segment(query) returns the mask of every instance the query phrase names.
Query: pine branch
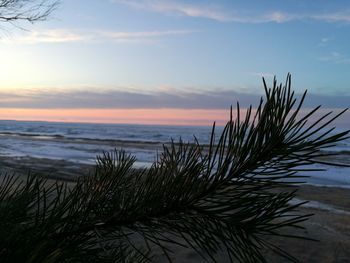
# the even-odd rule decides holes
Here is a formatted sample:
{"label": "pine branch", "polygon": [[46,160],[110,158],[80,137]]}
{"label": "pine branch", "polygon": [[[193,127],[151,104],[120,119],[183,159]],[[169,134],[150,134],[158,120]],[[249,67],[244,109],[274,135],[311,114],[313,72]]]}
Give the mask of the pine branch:
{"label": "pine branch", "polygon": [[[134,169],[133,165],[136,159],[122,151],[107,153],[98,159],[95,171],[90,176],[80,177],[72,188],[62,183],[51,185],[43,179],[29,176],[27,182],[22,183],[10,176],[5,177],[0,186],[0,220],[0,257],[6,262],[14,259],[24,262],[66,262],[152,261],[151,249],[159,247],[171,262],[172,246],[181,246],[193,249],[204,258],[215,261],[215,253],[224,250],[232,261],[247,262],[267,262],[261,253],[265,249],[270,249],[293,262],[298,260],[266,240],[266,236],[288,237],[282,230],[289,228],[302,229],[301,223],[311,216],[300,213],[297,209],[304,203],[290,204],[297,192],[285,187],[290,185],[290,179],[299,179],[298,171],[309,170],[304,166],[325,162],[319,160],[318,156],[332,156],[320,151],[347,137],[349,131],[333,135],[326,128],[339,114],[332,118],[329,114],[309,124],[309,120],[318,108],[300,119],[298,115],[303,103],[306,93],[302,97],[298,105],[291,88],[291,78],[288,74],[285,86],[277,85],[276,79],[271,89],[265,83],[266,101],[261,101],[255,112],[249,107],[244,119],[240,119],[240,107],[237,103],[237,115],[234,121],[231,108],[231,118],[216,141],[214,124],[209,146],[202,146],[198,143],[171,142],[164,150],[157,161],[148,169]],[[295,235],[288,238],[309,238]]]}

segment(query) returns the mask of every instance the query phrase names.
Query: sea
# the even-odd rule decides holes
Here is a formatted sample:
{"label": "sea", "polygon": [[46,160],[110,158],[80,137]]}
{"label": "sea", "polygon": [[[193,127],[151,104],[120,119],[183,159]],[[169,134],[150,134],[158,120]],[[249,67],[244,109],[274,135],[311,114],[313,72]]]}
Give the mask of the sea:
{"label": "sea", "polygon": [[[176,142],[180,140],[187,142],[192,142],[197,139],[201,144],[209,144],[212,127],[208,126],[171,126],[149,125],[111,124],[71,123],[28,121],[0,120],[0,156],[9,157],[29,157],[71,161],[72,162],[84,164],[95,164],[96,158],[106,152],[122,149],[137,158],[136,166],[141,167],[145,167],[149,166],[154,162],[161,151],[164,144],[168,143],[172,140]],[[306,183],[310,184],[326,186],[333,186],[350,188],[350,167],[336,167],[317,164],[314,168],[326,170],[321,172],[308,172],[301,175],[307,175]],[[340,153],[338,160],[350,164],[350,138],[326,150]],[[216,129],[218,136],[222,132],[222,126]]]}

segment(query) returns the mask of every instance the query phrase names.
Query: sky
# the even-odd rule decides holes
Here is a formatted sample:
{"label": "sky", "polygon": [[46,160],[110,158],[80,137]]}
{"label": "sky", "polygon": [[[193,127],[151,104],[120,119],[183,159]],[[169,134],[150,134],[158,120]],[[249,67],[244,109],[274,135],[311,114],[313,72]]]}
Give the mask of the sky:
{"label": "sky", "polygon": [[[214,0],[63,0],[47,21],[31,24],[17,24],[24,29],[4,24],[0,32],[0,119],[156,124],[195,125],[208,125],[214,121],[223,122],[227,120],[229,106],[239,100],[243,106],[256,105],[263,94],[262,75],[270,85],[274,76],[283,83],[289,71],[292,75],[292,87],[299,95],[307,88],[309,95],[304,107],[308,108],[322,104],[324,108],[337,110],[350,106],[350,1],[322,0],[317,1],[303,0],[254,0],[248,1]],[[340,122],[346,123],[350,118],[348,113]]]}

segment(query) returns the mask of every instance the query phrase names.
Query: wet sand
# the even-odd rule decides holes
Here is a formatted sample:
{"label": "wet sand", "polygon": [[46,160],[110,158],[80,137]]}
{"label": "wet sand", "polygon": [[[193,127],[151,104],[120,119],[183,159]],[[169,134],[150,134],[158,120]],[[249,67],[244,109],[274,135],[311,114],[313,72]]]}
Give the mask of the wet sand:
{"label": "wet sand", "polygon": [[[350,262],[350,189],[330,187],[318,187],[307,185],[302,185],[297,194],[299,199],[311,201],[300,210],[304,213],[310,213],[315,214],[308,220],[302,224],[306,229],[299,232],[299,233],[319,241],[312,241],[280,238],[276,240],[280,247],[294,255],[302,262]],[[266,253],[272,262],[284,262],[270,253]],[[294,230],[290,230],[288,234],[295,234]]]}
{"label": "wet sand", "polygon": [[[282,238],[274,239],[281,247],[296,257],[302,262],[350,262],[350,189],[334,187],[321,187],[309,185],[301,185],[297,195],[299,200],[306,200],[311,201],[299,210],[307,214],[311,213],[314,214],[309,220],[302,224],[307,229],[297,233],[320,241],[311,241]],[[42,158],[24,157],[0,157],[0,171],[3,173],[15,173],[25,175],[30,171],[37,174],[47,175],[52,179],[66,181],[73,181],[79,176],[88,174],[93,167],[92,165],[75,163],[64,160],[55,160]],[[192,251],[178,248],[175,248],[175,256],[173,258],[175,262],[204,262],[201,258]],[[265,252],[269,262],[287,262],[283,259],[277,257],[268,251]],[[228,258],[223,255],[216,255],[218,262],[229,262]],[[289,234],[296,234],[294,230],[290,230]]]}
{"label": "wet sand", "polygon": [[27,156],[25,157],[8,157],[0,156],[0,171],[2,174],[6,173],[10,174],[27,175],[31,173],[39,175],[46,176],[51,179],[55,179],[65,181],[74,181],[78,176],[85,175],[89,174],[89,173],[93,167],[93,165],[84,164],[57,159],[57,160],[50,159],[44,158],[36,158]]}

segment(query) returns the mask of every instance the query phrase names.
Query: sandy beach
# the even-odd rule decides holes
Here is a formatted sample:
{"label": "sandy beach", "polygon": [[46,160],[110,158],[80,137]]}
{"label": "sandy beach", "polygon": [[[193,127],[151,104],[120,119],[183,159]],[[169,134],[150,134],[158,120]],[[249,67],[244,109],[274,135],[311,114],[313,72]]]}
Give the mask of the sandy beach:
{"label": "sandy beach", "polygon": [[[314,215],[308,220],[302,224],[306,229],[298,233],[319,241],[312,241],[280,238],[277,242],[284,249],[297,257],[302,262],[349,262],[350,256],[350,189],[330,187],[318,187],[307,185],[303,185],[299,188],[298,195],[298,199],[311,201],[304,205],[301,211],[306,214],[311,213]],[[271,253],[267,253],[272,262],[283,262]],[[295,234],[294,230],[290,230],[290,234]]]}
{"label": "sandy beach", "polygon": [[[294,255],[302,262],[349,262],[350,256],[350,189],[346,188],[321,186],[315,186],[304,184],[299,187],[296,202],[306,200],[310,201],[301,208],[301,212],[307,214],[315,214],[308,220],[302,224],[306,229],[297,233],[319,241],[312,241],[281,238],[274,241],[282,248]],[[0,157],[0,165],[2,173],[13,173],[25,175],[29,172],[49,176],[50,180],[57,180],[71,182],[75,180],[78,176],[87,175],[93,169],[93,165],[77,163],[64,160],[56,160],[41,158],[28,157]],[[201,262],[204,260],[192,251],[178,248],[175,248],[174,262]],[[268,251],[266,251],[266,256],[270,262],[285,262],[284,260]],[[217,257],[219,262],[227,262],[230,260],[220,253]],[[163,258],[157,251],[155,253],[159,261]],[[295,234],[295,230],[291,229],[289,234]]]}

